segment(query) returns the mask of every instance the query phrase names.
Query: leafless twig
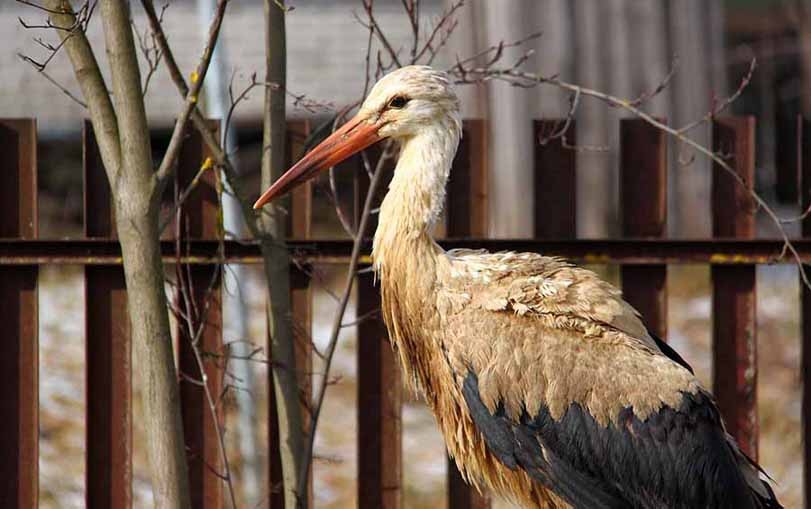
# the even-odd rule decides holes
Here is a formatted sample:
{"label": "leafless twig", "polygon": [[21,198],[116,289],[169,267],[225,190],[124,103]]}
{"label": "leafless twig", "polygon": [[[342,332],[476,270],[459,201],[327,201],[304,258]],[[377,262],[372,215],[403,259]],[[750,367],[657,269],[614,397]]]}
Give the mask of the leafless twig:
{"label": "leafless twig", "polygon": [[186,96],[183,108],[179,114],[166,152],[156,174],[157,182],[164,183],[174,170],[180,150],[188,121],[192,113],[196,108],[199,93],[202,87],[218,38],[227,5],[229,0],[218,0],[214,16],[209,29],[208,39],[202,55],[196,69],[192,74],[191,79],[192,84]]}
{"label": "leafless twig", "polygon": [[[412,63],[418,63],[427,54],[431,55],[426,63],[430,64],[438,53],[441,48],[446,44],[451,34],[458,25],[458,21],[455,17],[456,11],[464,5],[464,0],[458,0],[451,5],[440,17],[423,45],[422,49],[413,56]],[[440,37],[435,47],[434,42],[439,35]],[[415,33],[413,37],[418,38],[418,33]]]}
{"label": "leafless twig", "polygon": [[[194,107],[191,114],[191,120],[195,128],[200,134],[206,147],[212,154],[215,164],[224,171],[229,187],[236,195],[239,200],[245,222],[253,238],[260,238],[261,233],[255,220],[256,216],[252,209],[249,194],[244,188],[242,180],[235,170],[228,154],[220,145],[220,141],[197,107]],[[189,96],[189,88],[171,51],[152,0],[141,0],[152,30],[163,55],[164,62],[179,94],[184,97]]]}
{"label": "leafless twig", "polygon": [[[224,248],[223,235],[219,235],[218,253],[219,263],[215,265],[202,297],[202,306],[198,305],[190,266],[181,264],[179,258],[182,251],[180,225],[181,207],[179,190],[176,190],[177,229],[176,236],[176,250],[178,258],[176,265],[177,296],[182,300],[183,306],[175,305],[171,307],[179,322],[184,325],[190,348],[193,354],[200,377],[199,381],[187,375],[183,378],[200,387],[203,391],[218,439],[218,451],[223,470],[221,473],[211,465],[207,465],[226,485],[232,507],[237,507],[232,472],[225,445],[225,431],[220,423],[219,404],[225,392],[215,398],[209,384],[201,341],[204,332],[209,325],[207,319],[214,297],[214,292],[221,280],[224,263]],[[194,179],[198,181],[202,173],[210,167],[209,159]],[[222,202],[218,202],[219,225],[222,224]],[[218,197],[222,187],[221,182],[217,179]],[[191,185],[183,192],[188,194]],[[226,372],[227,364],[222,368]]]}
{"label": "leafless twig", "polygon": [[762,209],[776,227],[788,253],[794,258],[804,284],[811,289],[811,284],[800,256],[783,225],[786,221],[780,218],[777,214],[755,190],[747,184],[722,155],[717,153],[688,137],[685,133],[692,127],[713,118],[720,111],[737,98],[749,82],[755,65],[753,61],[748,72],[735,92],[698,121],[681,128],[675,128],[668,125],[642,110],[630,101],[603,92],[567,82],[556,76],[549,77],[521,70],[513,66],[503,68],[494,66],[494,62],[484,66],[475,67],[462,65],[458,61],[449,72],[456,77],[456,83],[473,83],[490,80],[501,80],[513,85],[527,88],[539,85],[550,85],[571,92],[594,98],[608,105],[625,110],[713,161],[721,169],[747,192],[758,208]]}
{"label": "leafless twig", "polygon": [[388,142],[384,148],[374,173],[370,182],[355,238],[342,294],[334,319],[324,361],[324,372],[317,395],[314,401],[311,422],[311,426],[299,477],[299,485],[296,490],[300,493],[305,493],[308,482],[309,466],[311,462],[317,426],[328,384],[328,377],[339,334],[342,327],[344,313],[348,304],[355,278],[355,274],[360,256],[361,248],[364,242],[365,231],[368,224],[373,202],[379,186],[382,181],[384,163],[391,155],[392,144]]}
{"label": "leafless twig", "polygon": [[367,16],[369,29],[374,33],[376,37],[387,51],[394,64],[398,67],[402,66],[398,56],[398,52],[394,49],[385,34],[381,29],[374,15],[373,0],[362,0],[363,5]]}
{"label": "leafless twig", "polygon": [[45,70],[40,68],[32,62],[30,58],[22,54],[18,53],[18,57],[24,62],[31,63],[44,78],[55,86],[64,94],[69,98],[87,110],[87,104],[82,100],[48,74]]}
{"label": "leafless twig", "polygon": [[201,179],[205,172],[214,168],[214,164],[212,158],[207,158],[203,163],[189,184],[181,191],[176,199],[172,209],[165,219],[159,224],[159,231],[161,234],[172,221],[176,214],[186,201],[191,194],[197,187]]}
{"label": "leafless twig", "polygon": [[679,59],[678,55],[674,55],[670,65],[670,69],[663,79],[651,90],[642,93],[635,99],[629,102],[634,106],[639,106],[663,92],[669,86],[672,79],[679,67]]}
{"label": "leafless twig", "polygon": [[[39,45],[47,50],[48,54],[44,60],[37,60],[27,55],[19,54],[20,58],[34,66],[38,71],[42,72],[73,35],[79,32],[85,33],[95,10],[97,2],[95,1],[86,0],[78,9],[72,12],[74,19],[73,23],[69,26],[63,26],[52,23],[49,16],[43,24],[32,24],[28,23],[21,18],[18,18],[19,23],[26,29],[46,29],[67,32],[67,36],[61,38],[60,42],[55,45],[49,43],[45,43],[41,38],[34,38]],[[50,9],[31,1],[25,0],[16,0],[17,2],[43,11],[51,15],[57,15],[62,14],[65,12]]]}
{"label": "leafless twig", "polygon": [[[157,35],[155,31],[151,29],[145,30],[143,34],[139,32],[133,19],[132,23],[135,36],[142,54],[147,63],[147,69],[143,87],[143,95],[146,96],[151,80],[158,68],[163,55],[163,52],[157,41]],[[169,5],[168,3],[162,6],[161,11],[158,17],[158,23],[162,24],[165,13]]]}
{"label": "leafless twig", "polygon": [[733,103],[734,103],[750,83],[753,75],[757,66],[757,59],[753,57],[750,61],[749,69],[743,77],[735,91],[729,96],[720,101],[706,114],[701,118],[682,127],[677,130],[680,134],[685,134],[698,126],[708,122],[715,118],[729,107]]}

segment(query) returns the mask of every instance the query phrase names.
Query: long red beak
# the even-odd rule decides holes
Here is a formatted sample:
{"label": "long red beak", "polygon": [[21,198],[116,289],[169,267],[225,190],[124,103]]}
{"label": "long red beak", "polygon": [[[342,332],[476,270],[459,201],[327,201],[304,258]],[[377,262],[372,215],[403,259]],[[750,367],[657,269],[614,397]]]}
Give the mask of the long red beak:
{"label": "long red beak", "polygon": [[352,155],[377,142],[382,138],[378,134],[379,125],[370,123],[364,119],[356,116],[333,133],[307,154],[285,173],[265,191],[255,203],[253,208],[258,210],[273,199],[286,193],[296,186],[315,176],[318,172],[329,168],[343,161]]}

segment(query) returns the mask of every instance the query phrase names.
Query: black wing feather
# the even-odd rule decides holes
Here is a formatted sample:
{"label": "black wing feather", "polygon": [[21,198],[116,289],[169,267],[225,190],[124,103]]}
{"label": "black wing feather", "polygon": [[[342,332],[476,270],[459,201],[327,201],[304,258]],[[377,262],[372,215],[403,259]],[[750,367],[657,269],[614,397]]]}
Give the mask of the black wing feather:
{"label": "black wing feather", "polygon": [[559,494],[575,507],[603,508],[620,509],[628,507],[628,503],[622,498],[602,491],[590,482],[578,471],[557,458],[553,450],[543,451],[533,429],[529,427],[517,425],[505,416],[502,407],[495,415],[491,414],[480,398],[478,387],[478,380],[475,374],[469,373],[463,383],[463,394],[469,410],[477,427],[482,434],[489,449],[504,465],[513,470],[521,468],[549,489]]}
{"label": "black wing feather", "polygon": [[668,344],[648,329],[649,334],[663,354],[670,359],[685,368],[692,374],[694,374],[693,367],[681,357],[679,353]]}
{"label": "black wing feather", "polygon": [[685,394],[679,409],[664,407],[643,421],[636,417],[632,408],[623,408],[618,415],[615,424],[603,427],[583,408],[574,401],[559,420],[553,419],[545,406],[537,415],[531,416],[525,411],[518,421],[507,416],[502,404],[491,414],[480,398],[476,373],[468,372],[463,384],[463,395],[474,422],[481,432],[490,451],[509,469],[521,468],[537,481],[566,500],[575,508],[698,508],[741,509],[779,506],[776,500],[766,501],[757,496],[747,485],[732,449],[726,439],[717,409],[707,393]]}

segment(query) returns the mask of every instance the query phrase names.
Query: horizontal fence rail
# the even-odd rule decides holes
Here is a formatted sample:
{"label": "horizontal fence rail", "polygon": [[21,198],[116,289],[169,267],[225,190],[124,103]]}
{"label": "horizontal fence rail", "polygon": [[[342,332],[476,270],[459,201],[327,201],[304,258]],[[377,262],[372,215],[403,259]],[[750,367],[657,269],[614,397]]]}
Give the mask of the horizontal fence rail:
{"label": "horizontal fence rail", "polygon": [[[445,249],[477,249],[537,252],[550,256],[564,257],[573,262],[593,264],[693,264],[742,265],[796,264],[798,260],[785,251],[783,240],[746,239],[686,240],[638,238],[614,239],[541,240],[537,239],[460,239],[446,238],[437,241]],[[0,266],[50,264],[75,265],[120,265],[122,261],[120,247],[116,241],[95,239],[56,240],[35,240],[25,241],[0,239]],[[221,243],[217,241],[186,241],[179,253],[174,241],[160,242],[165,263],[210,264],[221,260],[227,263],[263,264],[258,242],[227,240]],[[346,264],[349,260],[353,242],[345,239],[291,240],[285,241],[297,263]],[[811,264],[811,238],[791,240],[802,264]],[[370,264],[370,257],[366,255],[360,258],[360,264]],[[371,249],[371,240],[362,245],[367,254]],[[222,258],[216,253],[221,244],[225,250]]]}
{"label": "horizontal fence rail", "polygon": [[[544,140],[534,148],[534,237],[530,239],[487,239],[489,216],[486,124],[480,120],[465,120],[463,138],[451,172],[444,234],[438,243],[446,249],[458,248],[539,252],[580,263],[621,265],[620,280],[626,299],[641,311],[650,330],[667,340],[667,265],[704,263],[712,268],[713,388],[730,431],[749,455],[757,457],[758,438],[756,392],[757,375],[755,266],[797,263],[780,240],[755,239],[754,209],[745,190],[716,166],[713,171],[712,210],[713,238],[689,240],[667,239],[668,139],[642,120],[627,119],[620,121],[619,185],[622,238],[605,240],[577,239],[577,169],[579,153],[559,139],[545,139],[561,125],[558,120],[538,120],[532,125],[535,138]],[[79,239],[37,239],[36,123],[32,120],[0,120],[0,311],[5,329],[0,348],[0,371],[11,381],[0,387],[0,499],[10,507],[36,507],[38,492],[38,369],[37,300],[38,266],[46,264],[84,265],[85,276],[86,358],[87,395],[86,507],[132,507],[132,374],[126,291],[111,196],[89,122],[83,131],[85,236]],[[357,329],[358,508],[398,509],[404,506],[402,438],[403,387],[396,356],[392,354],[384,324],[375,313],[380,304],[379,289],[369,271],[357,275],[356,315],[373,317],[359,322]],[[213,289],[213,312],[206,317],[199,343],[206,350],[219,351],[223,345],[220,264],[264,264],[259,244],[250,240],[221,240],[218,188],[210,171],[181,208],[181,221],[169,228],[160,245],[165,264],[196,290],[175,305],[186,315],[203,306],[203,289]],[[313,199],[317,186],[308,184],[292,193],[289,201],[290,303],[306,432],[310,427],[313,295],[310,267],[321,264],[347,264],[353,244],[349,239],[312,239]],[[215,425],[201,387],[190,380],[208,379],[214,392],[222,390],[223,370],[210,359],[203,360],[203,373],[189,344],[189,333],[179,323],[178,348],[183,416],[195,508],[219,509],[225,506]],[[750,188],[755,180],[754,119],[730,116],[713,122],[713,145]],[[447,475],[448,509],[488,509],[491,497],[468,486],[449,459]],[[278,486],[282,479],[272,375],[268,380],[268,486]],[[178,164],[178,187],[193,177],[208,154],[198,135],[190,130]],[[801,190],[811,177],[811,126],[798,120],[796,156],[792,159]],[[352,219],[356,225],[369,182],[360,157],[351,158],[340,166],[354,175]],[[811,293],[802,286],[803,384],[811,380]],[[287,159],[291,163],[301,156],[311,125],[292,120],[288,127]],[[801,262],[811,267],[811,217],[803,221],[803,238],[792,240]],[[803,391],[803,436],[811,436],[811,391]],[[275,488],[266,495],[263,507],[284,508],[282,493]],[[811,469],[805,468],[806,494],[811,486]],[[802,191],[797,196],[807,208],[810,195]],[[807,466],[811,448],[805,440],[804,458]],[[566,142],[575,145],[574,127]],[[360,264],[371,263],[367,253]],[[366,238],[365,253],[372,247]]]}

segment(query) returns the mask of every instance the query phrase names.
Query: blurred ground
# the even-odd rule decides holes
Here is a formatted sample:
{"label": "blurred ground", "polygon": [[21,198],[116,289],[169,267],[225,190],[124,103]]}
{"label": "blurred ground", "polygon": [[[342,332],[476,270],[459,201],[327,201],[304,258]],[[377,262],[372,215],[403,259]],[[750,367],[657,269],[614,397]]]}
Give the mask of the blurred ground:
{"label": "blurred ground", "polygon": [[[84,507],[84,355],[83,278],[79,267],[42,267],[40,294],[40,346],[41,508]],[[758,275],[759,399],[761,431],[760,456],[763,466],[777,482],[777,492],[786,508],[802,507],[802,480],[800,418],[798,281],[795,267],[760,267]],[[341,380],[329,390],[316,443],[315,486],[316,508],[354,508],[357,440],[355,415],[356,367],[354,330],[347,330],[337,350],[333,374]],[[669,302],[670,342],[684,355],[707,385],[711,379],[709,270],[699,266],[674,266],[669,269]],[[403,447],[405,508],[445,508],[445,459],[442,441],[431,416],[422,403],[409,399],[403,411]],[[146,438],[138,425],[141,413],[135,398],[135,421],[134,508],[148,507],[151,502],[144,446]],[[242,288],[250,307],[252,339],[259,344],[264,332],[263,277],[253,268],[250,279]],[[315,294],[314,340],[323,347],[332,317],[333,300],[324,291]],[[253,393],[260,407],[257,423],[262,455],[266,454],[266,409],[260,404],[265,401],[267,375],[264,364],[253,363],[258,384]],[[322,271],[321,278],[326,287],[337,287],[342,279],[341,268]],[[236,453],[234,419],[229,415],[229,449],[239,477],[240,463]],[[254,507],[258,501],[240,500],[240,507]],[[617,271],[609,270],[604,275],[615,279]],[[511,506],[499,501],[495,508],[504,509]],[[317,363],[313,371],[321,372]]]}

